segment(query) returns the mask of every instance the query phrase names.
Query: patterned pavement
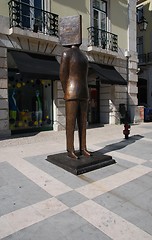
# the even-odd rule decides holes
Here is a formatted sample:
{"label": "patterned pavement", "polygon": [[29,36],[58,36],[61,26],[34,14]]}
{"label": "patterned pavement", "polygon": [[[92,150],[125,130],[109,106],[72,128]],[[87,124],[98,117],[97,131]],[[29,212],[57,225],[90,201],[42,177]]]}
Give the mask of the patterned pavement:
{"label": "patterned pavement", "polygon": [[50,132],[40,133],[34,136],[9,139],[0,141],[0,239],[11,240],[58,240],[62,239],[69,240],[74,240],[78,239],[83,240],[108,240],[112,239],[117,240],[152,240],[152,134],[152,123],[145,123],[132,126],[130,138],[126,141],[122,134],[123,126],[106,126],[87,130],[87,136],[88,146],[91,151],[100,151],[101,153],[110,155],[115,159],[117,163],[91,172],[76,176],[46,161],[47,155],[58,153],[64,151],[65,147],[65,132]]}

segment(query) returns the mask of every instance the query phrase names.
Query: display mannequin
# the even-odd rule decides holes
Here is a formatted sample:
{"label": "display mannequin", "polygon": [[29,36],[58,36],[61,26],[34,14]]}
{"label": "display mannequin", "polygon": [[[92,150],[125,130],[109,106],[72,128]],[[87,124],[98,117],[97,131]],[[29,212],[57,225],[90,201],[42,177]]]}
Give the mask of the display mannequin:
{"label": "display mannequin", "polygon": [[40,91],[36,90],[36,104],[35,102],[36,106],[36,110],[35,108],[36,112],[35,110],[36,121],[38,124],[39,126],[42,122],[42,105],[39,92]]}
{"label": "display mannequin", "polygon": [[16,92],[17,91],[13,90],[10,95],[9,98],[9,107],[10,119],[13,119],[15,122],[17,118],[17,111],[19,111],[17,105],[15,97]]}

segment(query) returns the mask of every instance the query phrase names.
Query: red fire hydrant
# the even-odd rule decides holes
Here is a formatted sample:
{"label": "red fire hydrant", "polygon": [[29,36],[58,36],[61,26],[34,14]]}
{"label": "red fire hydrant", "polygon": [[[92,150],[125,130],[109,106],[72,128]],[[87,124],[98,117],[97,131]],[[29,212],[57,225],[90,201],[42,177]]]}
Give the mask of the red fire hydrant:
{"label": "red fire hydrant", "polygon": [[125,135],[125,139],[128,139],[128,137],[130,133],[130,128],[131,128],[130,124],[126,123],[125,122],[124,127],[123,134]]}

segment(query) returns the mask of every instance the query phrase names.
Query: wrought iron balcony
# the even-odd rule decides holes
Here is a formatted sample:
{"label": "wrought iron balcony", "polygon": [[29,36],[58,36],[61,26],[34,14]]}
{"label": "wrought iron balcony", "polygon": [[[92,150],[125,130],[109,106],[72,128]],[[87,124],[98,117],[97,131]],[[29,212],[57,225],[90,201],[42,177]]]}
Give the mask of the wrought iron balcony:
{"label": "wrought iron balcony", "polygon": [[32,31],[35,32],[39,32],[50,35],[57,36],[58,36],[58,15],[47,11],[45,11],[39,8],[37,8],[28,4],[13,0],[12,0],[8,2],[9,8],[9,14],[10,28],[14,27],[18,27],[23,29],[27,29]]}
{"label": "wrought iron balcony", "polygon": [[88,30],[88,42],[89,46],[93,46],[102,47],[100,48],[110,50],[116,52],[118,51],[118,36],[115,34],[99,29],[93,27],[89,27]]}

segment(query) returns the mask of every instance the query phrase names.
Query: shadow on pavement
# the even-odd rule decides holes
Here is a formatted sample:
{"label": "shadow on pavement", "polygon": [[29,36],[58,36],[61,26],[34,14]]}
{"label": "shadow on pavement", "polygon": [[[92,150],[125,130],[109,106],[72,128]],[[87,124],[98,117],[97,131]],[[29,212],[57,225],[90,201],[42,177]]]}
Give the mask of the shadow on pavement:
{"label": "shadow on pavement", "polygon": [[38,134],[40,132],[33,132],[29,133],[19,133],[14,135],[8,136],[2,136],[0,137],[0,141],[7,140],[9,140],[21,138],[26,138],[34,136]]}
{"label": "shadow on pavement", "polygon": [[144,136],[138,135],[134,135],[132,136],[127,139],[125,139],[119,142],[107,145],[103,148],[95,152],[99,152],[103,154],[113,151],[118,150],[124,148],[129,145],[132,144],[137,141],[143,138],[144,138]]}

